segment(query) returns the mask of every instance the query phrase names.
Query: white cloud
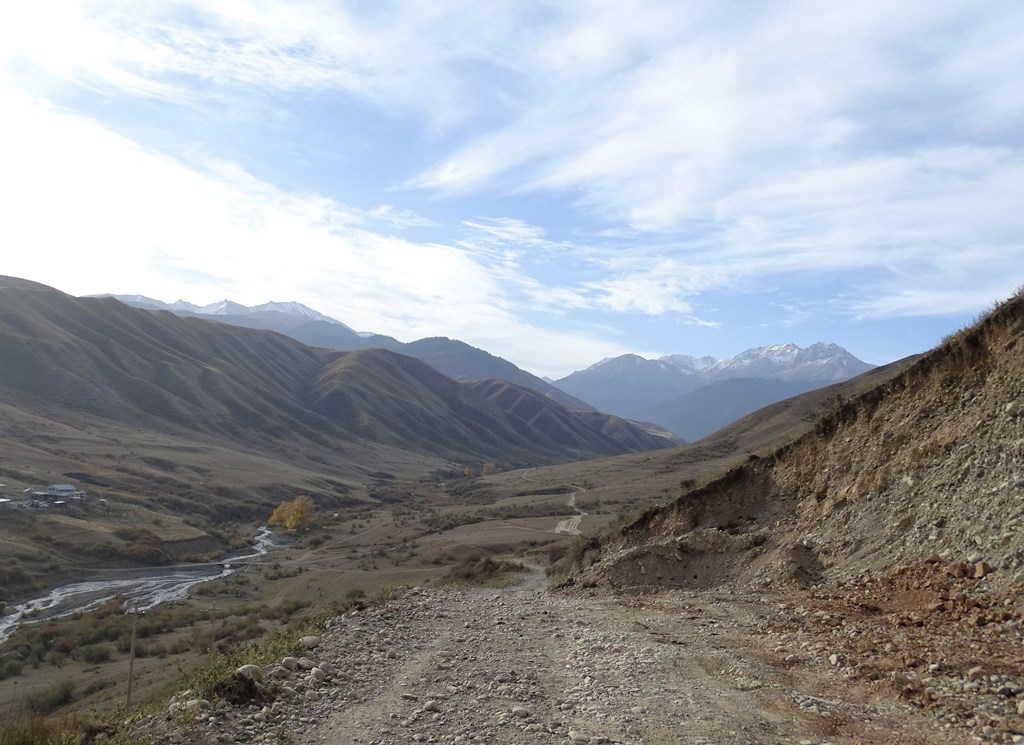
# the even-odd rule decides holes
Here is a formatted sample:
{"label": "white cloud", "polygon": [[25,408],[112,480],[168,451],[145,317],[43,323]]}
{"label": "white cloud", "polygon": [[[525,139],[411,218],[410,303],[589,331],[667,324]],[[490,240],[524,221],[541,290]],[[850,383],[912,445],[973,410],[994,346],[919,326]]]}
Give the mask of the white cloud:
{"label": "white cloud", "polygon": [[225,162],[200,171],[146,150],[84,118],[57,112],[20,94],[0,91],[0,105],[7,114],[0,131],[0,159],[5,165],[0,192],[6,218],[0,222],[0,244],[5,246],[0,273],[34,279],[73,294],[140,292],[163,300],[186,299],[203,304],[225,297],[251,305],[275,299],[297,299],[356,328],[390,334],[404,340],[444,334],[479,345],[546,373],[564,374],[576,364],[575,354],[600,356],[617,348],[586,333],[537,329],[517,318],[510,290],[533,281],[460,247],[410,242],[359,226],[364,216],[321,196],[286,193]]}
{"label": "white cloud", "polygon": [[1019,280],[1003,278],[995,284],[1003,287],[1002,291],[993,293],[993,286],[988,284],[981,288],[973,283],[963,286],[949,285],[941,288],[885,286],[869,300],[851,300],[844,303],[861,319],[887,319],[895,317],[915,317],[965,315],[977,314],[980,309],[991,307],[993,303],[1009,298],[1021,287]]}
{"label": "white cloud", "polygon": [[544,238],[545,232],[542,228],[528,224],[518,219],[504,217],[502,218],[481,218],[474,220],[464,220],[462,224],[474,230],[478,239],[489,243],[519,247],[552,247],[556,245]]}
{"label": "white cloud", "polygon": [[27,61],[58,79],[191,104],[244,90],[296,92],[341,91],[387,110],[404,109],[422,115],[436,127],[448,127],[473,115],[489,114],[505,100],[500,91],[484,97],[474,71],[515,67],[517,49],[528,46],[533,29],[521,23],[519,4],[510,1],[474,6],[452,0],[392,2],[358,8],[325,0],[175,0],[141,3],[130,0],[56,0],[52,3],[5,4],[0,10],[0,43],[10,51],[0,61]]}
{"label": "white cloud", "polygon": [[[737,12],[736,5],[638,3],[618,13],[605,3],[540,48],[534,77],[538,82],[519,118],[479,136],[421,175],[415,184],[454,195],[490,188],[515,192],[530,188],[576,194],[580,204],[639,233],[637,244],[661,231],[660,250],[638,249],[650,260],[677,258],[709,283],[676,288],[656,270],[603,281],[609,308],[677,313],[695,293],[721,286],[721,269],[737,283],[783,274],[874,271],[878,281],[902,280],[910,293],[926,274],[959,284],[951,269],[963,253],[982,252],[997,263],[980,266],[979,294],[1000,292],[1007,274],[1021,280],[1021,205],[1024,194],[1024,160],[1019,133],[1024,127],[1024,39],[1016,31],[1024,21],[1024,9],[1006,5],[982,14],[967,6],[880,2],[843,5],[795,2],[744,7],[745,17],[715,17]],[[922,309],[927,303],[892,304],[886,287],[860,285],[866,295],[878,294],[878,308]],[[646,34],[631,22],[633,13],[640,19],[662,14]],[[978,248],[1002,245],[1000,253]]]}
{"label": "white cloud", "polygon": [[367,221],[380,223],[401,229],[415,227],[426,227],[438,225],[434,221],[417,214],[409,210],[396,208],[392,205],[382,204],[368,210],[363,210],[362,214]]}
{"label": "white cloud", "polygon": [[[4,254],[5,271],[42,278],[73,292],[132,291],[141,284],[160,287],[164,297],[188,295],[199,301],[214,299],[227,288],[245,288],[244,303],[280,296],[282,288],[316,285],[335,311],[356,313],[364,317],[344,319],[357,324],[370,320],[365,306],[374,305],[403,319],[421,318],[417,325],[440,321],[460,303],[490,305],[489,298],[498,292],[485,269],[454,248],[411,243],[355,227],[345,209],[320,196],[288,194],[223,163],[204,173],[145,150],[86,119],[63,115],[14,94],[4,96],[5,123],[0,148],[5,168],[2,197],[7,217],[0,226],[4,245],[15,249]],[[193,283],[165,279],[153,262],[176,267],[186,276],[193,268],[212,278]]]}
{"label": "white cloud", "polygon": [[[403,0],[351,5],[322,0],[172,0],[140,4],[126,0],[54,0],[50,3],[9,3],[0,8],[0,74],[41,96],[67,81],[97,89],[114,102],[121,93],[198,106],[225,99],[277,113],[292,96],[333,102],[356,99],[377,108],[386,122],[420,123],[418,153],[437,151],[437,160],[395,180],[447,199],[457,236],[405,206],[401,189],[388,192],[388,203],[358,210],[318,194],[278,188],[230,161],[194,164],[146,150],[86,119],[70,117],[10,94],[1,125],[5,211],[13,215],[0,232],[30,250],[2,260],[14,269],[39,266],[32,252],[56,255],[45,276],[66,289],[135,291],[146,276],[168,297],[238,291],[261,303],[288,286],[353,326],[408,337],[440,333],[513,344],[503,327],[536,334],[516,318],[523,308],[564,315],[577,310],[677,316],[685,323],[701,324],[698,298],[704,293],[828,279],[848,294],[837,306],[853,316],[930,315],[983,304],[1021,282],[1024,101],[1023,7],[871,1],[841,4],[798,0],[768,4],[662,1],[466,2]],[[574,244],[548,237],[569,235],[467,201],[480,192],[506,197],[551,195],[551,226],[585,215],[594,232]],[[379,231],[436,227],[437,244],[410,242]],[[586,335],[554,335],[552,347],[601,346]],[[216,116],[239,116],[224,105]]]}

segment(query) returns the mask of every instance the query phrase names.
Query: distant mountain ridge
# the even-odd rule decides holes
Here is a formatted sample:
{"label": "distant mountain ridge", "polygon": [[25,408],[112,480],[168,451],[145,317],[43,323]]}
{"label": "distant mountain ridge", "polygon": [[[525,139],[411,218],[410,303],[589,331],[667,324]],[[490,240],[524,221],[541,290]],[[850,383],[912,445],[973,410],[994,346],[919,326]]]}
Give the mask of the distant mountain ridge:
{"label": "distant mountain ridge", "polygon": [[799,380],[825,383],[840,382],[865,372],[874,366],[860,360],[837,344],[818,342],[804,348],[792,343],[771,345],[749,349],[729,359],[710,366],[702,373],[709,379],[720,380],[731,378],[750,378],[754,377],[784,380]]}
{"label": "distant mountain ridge", "polygon": [[[207,438],[276,453],[325,449],[335,452],[350,451],[363,458],[370,442],[458,462],[502,461],[513,465],[530,465],[588,458],[670,446],[675,440],[627,425],[624,431],[614,417],[583,418],[543,396],[506,383],[501,400],[451,378],[418,359],[381,349],[338,352],[310,347],[282,335],[166,313],[146,312],[110,298],[76,298],[53,289],[0,277],[0,401],[47,411],[59,421],[66,415],[93,417],[155,431]],[[537,398],[545,421],[555,423],[540,432],[512,410],[518,396]]]}
{"label": "distant mountain ridge", "polygon": [[671,365],[685,372],[696,373],[700,373],[705,371],[714,366],[720,362],[717,358],[709,356],[695,357],[690,355],[680,354],[673,354],[661,357],[657,361],[666,364]]}
{"label": "distant mountain ridge", "polygon": [[573,411],[603,412],[629,420],[648,423],[692,442],[757,409],[793,395],[854,377],[872,368],[837,344],[819,342],[803,348],[791,342],[751,348],[724,361],[711,356],[673,354],[650,360],[633,353],[605,359],[556,381],[544,380],[499,357],[455,339],[432,337],[406,343],[385,335],[354,331],[350,326],[297,302],[270,302],[248,307],[227,299],[203,306],[181,300],[170,304],[141,295],[108,295],[129,305],[150,310],[162,310],[238,326],[276,331],[313,347],[345,351],[383,349],[419,359],[449,377],[462,382],[496,379],[529,388]]}
{"label": "distant mountain ridge", "polygon": [[462,382],[496,378],[530,388],[573,411],[595,411],[593,406],[568,394],[561,389],[501,358],[457,340],[440,337],[432,337],[404,343],[389,336],[365,332],[357,332],[345,324],[297,302],[270,302],[251,307],[225,300],[205,306],[199,306],[182,300],[167,303],[140,295],[111,295],[99,296],[113,298],[133,307],[149,310],[166,310],[179,315],[194,316],[233,325],[276,331],[310,346],[341,351],[354,351],[366,349],[385,349],[424,361],[449,377]]}
{"label": "distant mountain ridge", "polygon": [[625,418],[656,423],[689,441],[701,438],[758,409],[793,395],[852,378],[874,368],[835,343],[818,343],[804,348],[792,343],[770,345],[749,349],[727,360],[678,354],[652,359],[630,354],[606,359],[553,383],[570,394],[590,402],[599,409]]}
{"label": "distant mountain ridge", "polygon": [[273,301],[254,306],[248,306],[226,299],[202,306],[181,299],[169,303],[141,295],[100,294],[89,297],[110,297],[132,306],[155,310],[166,310],[180,314],[223,316],[241,316],[265,313],[278,313],[296,317],[300,319],[318,321],[340,326],[354,333],[358,333],[337,319],[332,318],[296,301]]}

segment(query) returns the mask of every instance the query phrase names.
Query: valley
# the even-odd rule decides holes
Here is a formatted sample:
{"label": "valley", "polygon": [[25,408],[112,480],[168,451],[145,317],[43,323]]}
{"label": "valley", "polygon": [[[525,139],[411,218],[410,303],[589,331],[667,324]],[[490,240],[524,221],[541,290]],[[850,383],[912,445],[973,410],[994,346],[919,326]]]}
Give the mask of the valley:
{"label": "valley", "polygon": [[[104,501],[103,508],[1,506],[0,549],[8,606],[51,587],[145,565],[220,564],[250,541],[279,505],[306,494],[314,508],[295,532],[276,529],[273,550],[132,619],[118,596],[87,613],[23,624],[0,649],[0,711],[113,712],[125,700],[133,621],[140,626],[133,678],[136,718],[118,735],[142,742],[301,742],[519,741],[660,743],[684,726],[692,742],[811,743],[1024,742],[1024,672],[1018,651],[1024,622],[1024,549],[1019,541],[1024,298],[1010,300],[936,349],[764,407],[693,443],[673,446],[625,420],[561,408],[544,395],[497,379],[462,384],[421,363],[387,351],[324,352],[267,333],[53,296],[48,307],[29,289],[37,314],[4,317],[17,366],[4,368],[0,437],[4,487],[12,496],[45,483],[66,483]],[[81,397],[35,393],[57,351],[77,357],[89,375],[60,373]],[[162,355],[176,358],[171,376],[141,377],[144,396],[123,376]],[[282,662],[314,655],[305,679]],[[119,368],[91,358],[99,330],[106,360],[117,354]],[[144,328],[142,348],[126,327]],[[25,335],[26,323],[51,330]]]}
{"label": "valley", "polygon": [[[320,507],[309,531],[293,538],[278,532],[281,547],[228,578],[191,587],[191,597],[151,611],[182,620],[169,622],[165,631],[147,635],[146,646],[155,651],[137,662],[136,701],[160,701],[183,683],[182,672],[204,665],[218,638],[228,647],[241,643],[237,634],[264,634],[283,625],[301,626],[328,609],[405,586],[432,587],[466,560],[478,556],[507,557],[543,567],[576,551],[577,532],[593,535],[678,494],[682,484],[705,483],[800,424],[829,401],[825,395],[794,402],[740,422],[721,437],[689,446],[561,465],[543,466],[470,477],[440,461],[379,460],[388,469],[348,481],[343,492],[315,492]],[[144,525],[163,540],[161,545],[180,558],[196,559],[175,549],[200,546],[219,572],[219,552],[251,537],[272,511],[274,502],[267,497],[261,512],[232,513],[231,491],[212,495],[206,509],[236,518],[211,525],[191,514],[166,510],[161,475],[204,471],[212,478],[235,478],[235,490],[254,489],[264,480],[309,479],[317,472],[233,450],[182,446],[167,436],[153,436],[135,441],[132,455],[108,470],[97,443],[75,461],[75,474],[91,466],[90,481],[120,485],[129,469],[141,488],[143,475],[154,479],[148,489],[128,492],[129,501],[121,501],[102,487],[89,485],[90,493],[111,497],[102,521],[46,512],[7,512],[16,519],[0,523],[1,546],[24,568],[43,574],[62,567],[57,577],[66,582],[103,574],[94,547],[127,526]],[[127,656],[123,630],[108,645],[112,658],[100,664],[63,656],[0,681],[0,709],[71,676],[80,681],[71,707],[77,710],[115,706],[124,698]],[[50,455],[33,448],[37,460],[20,465],[37,483],[43,481]],[[70,443],[87,444],[86,435],[70,436],[71,430],[53,427]],[[10,492],[22,484],[5,477]],[[79,556],[72,570],[66,560]]]}
{"label": "valley", "polygon": [[1024,75],[1024,2],[549,2],[63,0],[0,5],[0,745],[1024,745]]}
{"label": "valley", "polygon": [[[145,613],[170,619],[145,635],[145,657],[137,662],[136,701],[144,702],[166,697],[180,683],[182,674],[209,659],[204,650],[221,640],[225,649],[240,642],[230,640],[244,627],[247,635],[262,635],[285,623],[301,624],[337,605],[405,586],[431,586],[464,562],[477,556],[510,557],[547,563],[549,551],[563,552],[571,536],[557,532],[558,522],[575,513],[570,501],[577,494],[573,486],[537,486],[521,477],[530,472],[512,472],[483,479],[457,479],[452,482],[377,481],[366,486],[365,503],[318,512],[310,529],[295,537],[279,531],[269,554],[242,559],[210,556],[214,563],[148,571],[171,575],[178,588],[190,583],[188,596],[182,594]],[[71,677],[77,680],[74,710],[113,707],[125,696],[126,630],[122,629],[111,639],[93,638],[87,649],[104,648],[107,654],[99,664],[70,649],[70,656],[53,655],[0,680],[0,711]],[[35,563],[25,549],[36,543],[49,554],[48,543],[59,552],[105,527],[102,523],[38,511],[26,514],[12,512],[18,520],[5,539],[16,566],[31,567]],[[40,632],[74,639],[77,627],[90,617],[75,613],[50,620],[42,602],[24,615],[29,624],[0,648],[0,657],[8,659],[35,645]],[[637,500],[608,501],[589,503],[584,528],[594,529],[641,505]],[[124,521],[171,529],[171,519],[157,512],[150,515],[113,501],[106,525]],[[107,577],[139,574],[143,570],[105,569],[95,566],[64,571],[67,583],[85,579],[110,586]],[[103,597],[123,597],[128,608],[137,594],[129,582],[89,596],[88,605],[104,607]],[[219,577],[195,585],[185,572],[205,572]],[[10,601],[4,621],[15,625],[16,602]],[[31,537],[53,530],[54,540],[40,543]]]}

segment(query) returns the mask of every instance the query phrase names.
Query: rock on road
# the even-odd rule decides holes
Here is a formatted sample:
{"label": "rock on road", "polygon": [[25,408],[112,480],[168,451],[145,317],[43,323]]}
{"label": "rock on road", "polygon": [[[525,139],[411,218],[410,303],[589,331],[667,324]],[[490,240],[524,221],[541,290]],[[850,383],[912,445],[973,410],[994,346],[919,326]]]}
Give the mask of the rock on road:
{"label": "rock on road", "polygon": [[340,671],[328,684],[296,694],[297,700],[268,714],[270,727],[247,731],[252,740],[272,743],[284,728],[299,743],[382,745],[405,743],[793,743],[807,745],[826,743],[960,742],[917,709],[850,685],[830,666],[812,664],[793,639],[771,629],[777,605],[760,595],[674,592],[652,597],[617,598],[547,593],[539,571],[517,587],[502,589],[414,589],[380,607],[336,620],[315,653]]}

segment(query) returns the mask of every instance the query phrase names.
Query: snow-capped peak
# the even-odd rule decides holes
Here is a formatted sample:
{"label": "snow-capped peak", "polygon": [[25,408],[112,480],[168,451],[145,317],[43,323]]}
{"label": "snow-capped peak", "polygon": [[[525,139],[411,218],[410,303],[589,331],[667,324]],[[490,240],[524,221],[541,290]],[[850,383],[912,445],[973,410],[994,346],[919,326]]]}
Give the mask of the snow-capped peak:
{"label": "snow-capped peak", "polygon": [[272,301],[260,305],[254,306],[249,309],[252,312],[271,311],[303,316],[312,320],[320,321],[343,326],[349,328],[341,322],[333,318],[327,316],[301,303],[293,301],[284,302]]}
{"label": "snow-capped peak", "polygon": [[[202,306],[180,299],[172,303],[168,303],[141,295],[107,295],[130,305],[169,310],[178,313],[205,315],[247,315],[263,312],[275,312],[338,325],[350,331],[356,332],[345,324],[298,302],[269,302],[251,307],[226,299]],[[365,336],[373,336],[372,331],[359,334]]]}
{"label": "snow-capped peak", "polygon": [[720,364],[708,369],[708,374],[715,378],[760,377],[793,380],[843,380],[870,369],[871,365],[861,361],[837,344],[817,342],[804,349],[792,343],[770,345],[749,349]]}
{"label": "snow-capped peak", "polygon": [[193,303],[180,299],[172,303],[160,303],[166,309],[174,311],[182,311],[190,313],[194,313],[199,312],[200,307]]}
{"label": "snow-capped peak", "polygon": [[246,306],[226,299],[206,305],[196,308],[194,312],[206,315],[244,315],[253,311]]}
{"label": "snow-capped peak", "polygon": [[160,301],[140,294],[132,295],[114,295],[107,294],[103,295],[94,295],[89,297],[103,297],[116,299],[127,304],[130,303],[135,305],[155,308],[160,309],[167,309],[167,304]]}
{"label": "snow-capped peak", "polygon": [[715,366],[713,372],[731,377],[748,375],[752,376],[761,376],[768,374],[793,362],[802,349],[795,344],[788,343],[763,346],[749,349]]}
{"label": "snow-capped peak", "polygon": [[596,362],[586,369],[588,370],[595,369],[604,365],[614,362],[620,367],[628,363],[636,364],[638,360],[641,361],[647,361],[638,354],[624,354],[617,357],[606,357],[603,359]]}
{"label": "snow-capped peak", "polygon": [[688,373],[699,373],[712,367],[721,361],[716,358],[709,356],[695,357],[691,355],[679,354],[672,354],[661,357],[657,361]]}

